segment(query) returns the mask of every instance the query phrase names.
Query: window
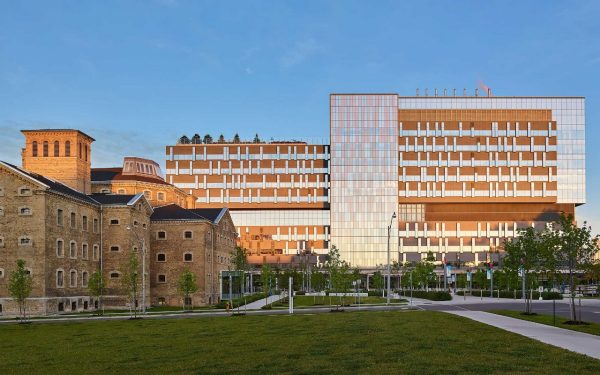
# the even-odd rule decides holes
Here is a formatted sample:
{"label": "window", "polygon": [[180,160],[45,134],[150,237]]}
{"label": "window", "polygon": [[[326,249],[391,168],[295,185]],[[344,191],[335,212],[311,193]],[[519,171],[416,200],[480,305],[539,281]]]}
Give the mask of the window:
{"label": "window", "polygon": [[70,273],[70,281],[69,285],[72,289],[73,288],[77,287],[77,273],[75,270],[71,270]]}
{"label": "window", "polygon": [[56,253],[57,257],[64,257],[64,242],[62,239],[58,239],[56,242]]}
{"label": "window", "polygon": [[60,142],[56,141],[54,143],[54,151],[53,156],[55,157],[59,157],[59,143]]}
{"label": "window", "polygon": [[88,245],[84,243],[83,245],[82,243],[82,251],[81,255],[82,259],[88,259]]}
{"label": "window", "polygon": [[71,241],[70,244],[70,250],[69,257],[72,258],[76,258],[76,251],[77,253],[76,247],[76,243],[75,241]]}
{"label": "window", "polygon": [[112,279],[118,279],[120,277],[120,273],[116,271],[114,271],[110,273],[109,277]]}
{"label": "window", "polygon": [[88,147],[86,144],[84,147],[84,153],[85,151],[84,155],[85,161],[88,161]]}
{"label": "window", "polygon": [[63,226],[64,220],[64,211],[62,209],[58,209],[57,212],[57,225],[59,226]]}
{"label": "window", "polygon": [[157,195],[157,200],[160,201],[165,201],[165,193],[163,192],[158,192]]}
{"label": "window", "polygon": [[19,246],[32,246],[33,244],[33,242],[31,238],[27,236],[23,236],[19,237]]}
{"label": "window", "polygon": [[0,187],[0,197],[3,197],[5,195],[5,191],[3,187]]}
{"label": "window", "polygon": [[143,223],[142,226],[145,230],[147,226],[147,224],[145,223]]}
{"label": "window", "polygon": [[118,189],[117,194],[122,195],[126,194],[126,190],[124,189]]}
{"label": "window", "polygon": [[82,215],[82,230],[84,231],[88,231],[88,217],[84,215],[83,217]]}
{"label": "window", "polygon": [[120,251],[120,246],[116,245],[114,245],[110,247],[110,251],[112,252],[116,252]]}
{"label": "window", "polygon": [[145,190],[143,193],[146,199],[151,200],[152,198],[152,196],[151,191]]}
{"label": "window", "polygon": [[80,159],[82,159],[83,153],[82,147],[82,143],[80,142],[78,145],[78,154]]}
{"label": "window", "polygon": [[94,218],[93,221],[93,229],[94,233],[98,233],[99,227],[99,222],[97,218]]}
{"label": "window", "polygon": [[32,190],[30,188],[26,187],[22,187],[17,191],[19,191],[18,195],[21,196],[31,196],[32,194]]}
{"label": "window", "polygon": [[48,157],[49,155],[49,145],[47,141],[44,141],[43,144],[43,155],[44,157]]}
{"label": "window", "polygon": [[59,302],[58,305],[58,311],[60,312],[64,311],[64,302]]}
{"label": "window", "polygon": [[4,215],[4,208],[2,207],[0,207],[0,217],[3,217]]}
{"label": "window", "polygon": [[190,253],[185,253],[184,256],[184,261],[187,262],[191,262],[193,259],[193,255]]}
{"label": "window", "polygon": [[184,300],[184,304],[187,306],[191,306],[192,304],[192,298],[190,297],[185,297]]}
{"label": "window", "polygon": [[109,194],[111,192],[110,189],[101,189],[100,193],[101,192],[103,194]]}
{"label": "window", "polygon": [[37,141],[33,141],[32,144],[32,155],[33,157],[37,157],[38,155],[38,145]]}
{"label": "window", "polygon": [[99,245],[95,244],[94,246],[93,244],[93,260],[98,260],[99,258]]}
{"label": "window", "polygon": [[166,254],[162,253],[158,253],[157,256],[157,261],[160,262],[165,262],[166,260]]}
{"label": "window", "polygon": [[133,224],[136,228],[139,224],[138,221],[134,220],[133,223]]}
{"label": "window", "polygon": [[192,239],[193,237],[193,232],[191,231],[184,231],[184,238],[187,239]]}
{"label": "window", "polygon": [[162,274],[159,274],[158,277],[158,283],[166,283],[166,275]]}
{"label": "window", "polygon": [[19,215],[22,216],[28,216],[32,215],[32,211],[30,207],[20,207],[19,210]]}
{"label": "window", "polygon": [[56,286],[59,288],[63,288],[64,286],[64,271],[61,269],[60,269],[56,271]]}
{"label": "window", "polygon": [[70,227],[72,228],[76,228],[76,214],[73,212],[71,212],[70,217]]}
{"label": "window", "polygon": [[5,246],[4,239],[4,237],[0,236],[0,248]]}
{"label": "window", "polygon": [[88,285],[88,273],[87,271],[83,271],[82,274],[82,287],[87,287]]}
{"label": "window", "polygon": [[4,269],[2,268],[0,268],[0,278],[3,278],[4,276]]}
{"label": "window", "polygon": [[71,155],[71,143],[70,141],[66,141],[65,144],[65,155],[66,157],[70,157]]}
{"label": "window", "polygon": [[110,225],[119,225],[120,221],[119,223],[119,219],[110,219]]}
{"label": "window", "polygon": [[159,297],[158,300],[158,305],[162,306],[166,305],[166,299],[163,297]]}
{"label": "window", "polygon": [[159,240],[165,240],[167,236],[166,237],[166,232],[164,231],[158,231],[157,234],[156,238]]}

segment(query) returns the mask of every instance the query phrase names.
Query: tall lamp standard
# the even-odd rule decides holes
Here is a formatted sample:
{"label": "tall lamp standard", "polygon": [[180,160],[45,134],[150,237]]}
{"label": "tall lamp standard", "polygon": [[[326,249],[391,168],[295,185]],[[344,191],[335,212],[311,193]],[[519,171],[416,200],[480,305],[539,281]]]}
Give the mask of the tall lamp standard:
{"label": "tall lamp standard", "polygon": [[136,232],[137,231],[132,230],[131,226],[127,226],[127,230],[131,231],[135,236],[138,242],[141,243],[142,247],[142,314],[145,314],[146,310],[145,309],[145,297],[146,293],[145,292],[146,287],[145,282],[145,257],[146,253],[145,246],[145,242],[142,238],[141,240]]}
{"label": "tall lamp standard", "polygon": [[390,279],[391,272],[390,263],[390,242],[391,230],[393,221],[396,217],[396,213],[394,211],[391,217],[390,224],[387,229],[388,229],[387,258],[387,300],[386,304],[389,305],[390,303],[390,292],[391,288]]}

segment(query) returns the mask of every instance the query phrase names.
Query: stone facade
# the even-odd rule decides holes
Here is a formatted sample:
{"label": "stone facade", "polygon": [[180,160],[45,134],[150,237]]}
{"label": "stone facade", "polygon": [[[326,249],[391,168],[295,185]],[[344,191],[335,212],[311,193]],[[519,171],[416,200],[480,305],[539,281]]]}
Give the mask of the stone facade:
{"label": "stone facade", "polygon": [[[195,306],[218,302],[220,271],[225,270],[234,251],[236,234],[228,210],[222,209],[213,217],[202,216],[175,204],[179,203],[189,208],[194,199],[180,189],[152,177],[129,177],[109,185],[111,190],[116,189],[118,194],[90,194],[92,190],[90,156],[92,138],[76,130],[44,130],[38,131],[23,131],[26,137],[26,146],[23,150],[23,169],[0,161],[0,315],[16,315],[19,309],[7,292],[9,279],[18,259],[24,259],[33,281],[33,289],[27,304],[28,314],[43,315],[96,309],[99,303],[89,294],[88,283],[93,272],[100,269],[105,279],[106,289],[102,300],[104,308],[128,308],[129,299],[123,284],[127,261],[132,254],[137,257],[145,278],[145,286],[140,285],[137,305],[167,304],[180,305],[182,298],[177,290],[177,281],[182,271],[187,268],[196,275],[199,289],[192,299]],[[152,204],[159,206],[168,203],[193,219],[185,221],[168,215],[156,216]],[[168,232],[166,241],[156,241],[156,231]],[[169,253],[164,262],[157,262],[157,252]],[[94,185],[95,191],[102,192],[102,184]],[[151,200],[163,191],[164,199]],[[165,282],[158,282],[158,273],[165,276]],[[185,232],[192,232],[192,238],[185,238]],[[66,151],[66,141],[70,141],[70,151]],[[138,162],[145,159],[131,158]],[[214,212],[202,212],[209,216]]]}

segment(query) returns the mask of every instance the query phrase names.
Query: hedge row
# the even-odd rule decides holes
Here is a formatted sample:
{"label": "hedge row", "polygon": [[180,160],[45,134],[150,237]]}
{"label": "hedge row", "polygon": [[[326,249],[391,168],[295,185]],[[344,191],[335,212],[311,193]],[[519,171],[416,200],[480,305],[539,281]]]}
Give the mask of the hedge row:
{"label": "hedge row", "polygon": [[[415,298],[418,298],[431,300],[436,301],[441,301],[452,300],[452,296],[448,292],[442,291],[429,291],[417,290],[413,290],[411,295]],[[406,291],[406,296],[410,296],[410,291]]]}
{"label": "hedge row", "polygon": [[[557,292],[542,292],[541,295],[543,300],[559,300],[563,299],[562,295]],[[515,299],[515,291],[500,290],[500,298],[506,298]],[[477,296],[490,297],[490,291],[488,290],[480,291],[482,290],[473,290],[471,295],[477,297]],[[533,299],[539,299],[540,293],[535,290],[532,294]],[[522,291],[516,291],[516,299],[522,299]],[[493,294],[494,299],[498,297],[498,291],[496,290]],[[456,294],[462,296],[466,292],[462,291],[458,291]],[[528,296],[531,295],[528,291]]]}

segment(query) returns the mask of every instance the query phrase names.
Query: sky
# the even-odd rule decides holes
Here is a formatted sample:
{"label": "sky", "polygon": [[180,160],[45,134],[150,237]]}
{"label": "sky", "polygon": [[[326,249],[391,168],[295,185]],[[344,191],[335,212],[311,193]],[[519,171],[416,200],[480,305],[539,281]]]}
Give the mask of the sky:
{"label": "sky", "polygon": [[329,94],[334,92],[389,93],[412,96],[417,88],[467,90],[472,94],[481,79],[498,96],[586,96],[587,204],[577,209],[578,220],[587,220],[596,232],[600,231],[600,153],[596,152],[600,117],[600,1],[282,1],[204,1],[180,0],[26,1],[0,0],[0,159],[20,165],[20,150],[25,140],[18,130],[38,128],[78,128],[94,137],[92,160],[94,167],[120,166],[124,155],[150,158],[164,165],[165,145],[174,144],[180,135],[210,134],[215,138],[222,134],[229,139],[236,133],[249,140],[257,133],[264,139],[303,139],[326,142],[329,135]]}

